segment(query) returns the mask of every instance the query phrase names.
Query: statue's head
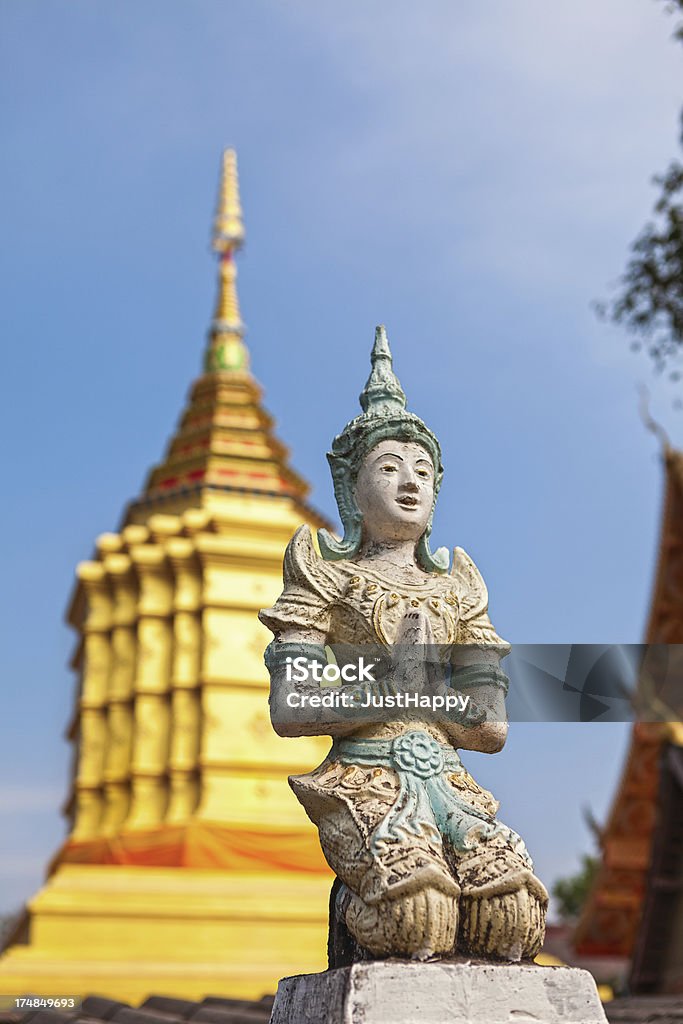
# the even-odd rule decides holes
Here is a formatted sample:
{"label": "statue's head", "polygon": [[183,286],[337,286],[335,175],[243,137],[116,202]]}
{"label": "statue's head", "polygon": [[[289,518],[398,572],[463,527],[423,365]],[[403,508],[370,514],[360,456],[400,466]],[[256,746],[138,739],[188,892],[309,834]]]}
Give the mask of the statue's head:
{"label": "statue's head", "polygon": [[[324,558],[334,560],[354,557],[359,551],[363,535],[364,511],[374,534],[382,530],[382,515],[396,539],[412,539],[417,522],[423,527],[416,539],[416,560],[427,571],[445,572],[448,567],[448,550],[443,548],[432,554],[428,545],[435,502],[443,473],[440,445],[436,437],[420,418],[406,410],[406,398],[392,367],[392,359],[384,327],[376,328],[375,341],[371,357],[372,371],[359,399],[363,412],[349,423],[334,440],[328,458],[332,473],[335,495],[344,531],[343,540],[337,541],[326,529],[318,532],[320,548]],[[417,503],[398,500],[405,497],[409,490],[418,498]]]}

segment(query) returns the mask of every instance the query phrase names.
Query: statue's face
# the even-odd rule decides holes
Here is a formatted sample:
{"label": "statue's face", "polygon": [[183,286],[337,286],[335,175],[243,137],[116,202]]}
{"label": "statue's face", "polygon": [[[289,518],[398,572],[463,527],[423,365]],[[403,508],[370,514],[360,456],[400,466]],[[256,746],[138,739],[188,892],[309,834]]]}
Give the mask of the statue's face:
{"label": "statue's face", "polygon": [[413,540],[417,542],[427,526],[434,499],[434,467],[428,452],[417,443],[389,440],[378,443],[365,457],[357,476],[355,487],[355,499],[363,518],[364,534],[368,540],[384,542]]}

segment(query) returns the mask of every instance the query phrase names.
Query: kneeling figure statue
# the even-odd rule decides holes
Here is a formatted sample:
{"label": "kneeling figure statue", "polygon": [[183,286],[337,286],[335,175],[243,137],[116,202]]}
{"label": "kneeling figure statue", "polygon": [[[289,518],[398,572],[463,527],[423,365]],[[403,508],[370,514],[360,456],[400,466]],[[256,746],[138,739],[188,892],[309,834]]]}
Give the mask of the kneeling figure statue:
{"label": "kneeling figure statue", "polygon": [[[496,819],[498,803],[464,768],[457,750],[496,752],[505,744],[507,678],[499,663],[510,650],[490,624],[486,586],[474,563],[462,549],[456,547],[451,568],[446,548],[432,553],[429,544],[434,505],[443,473],[439,441],[419,417],[407,411],[405,395],[394,373],[385,330],[377,328],[371,373],[360,399],[363,411],[335,438],[329,458],[344,535],[341,541],[321,529],[318,554],[309,527],[300,527],[288,546],[284,561],[284,590],[273,607],[260,612],[261,621],[275,634],[265,653],[271,680],[271,720],[279,735],[331,735],[334,743],[323,763],[309,774],[290,777],[290,785],[319,831],[322,850],[336,877],[331,904],[331,967],[355,960],[399,957],[423,960],[461,955],[514,961],[534,957],[542,945],[548,897],[519,835]],[[386,664],[383,678],[342,684],[354,706],[324,707],[311,697],[329,692],[309,674],[304,682],[292,682],[291,665],[327,664],[330,648],[340,666],[346,651],[378,652],[374,662]],[[446,656],[448,677],[439,690],[466,695],[455,709],[437,716],[427,712],[386,713],[390,695],[420,690],[433,649]]]}

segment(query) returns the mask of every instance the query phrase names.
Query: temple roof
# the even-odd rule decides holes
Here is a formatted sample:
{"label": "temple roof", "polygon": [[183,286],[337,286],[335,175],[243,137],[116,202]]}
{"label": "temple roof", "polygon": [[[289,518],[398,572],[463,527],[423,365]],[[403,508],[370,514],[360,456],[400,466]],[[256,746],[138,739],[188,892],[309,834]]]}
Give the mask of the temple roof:
{"label": "temple roof", "polygon": [[[602,860],[596,880],[577,927],[574,944],[581,955],[632,956],[641,920],[654,835],[658,827],[658,798],[662,752],[665,744],[683,745],[683,735],[680,723],[637,722],[633,727],[629,749],[621,778],[601,840]],[[674,450],[666,442],[663,452],[665,471],[665,495],[656,572],[645,640],[649,644],[683,644],[683,452]]]}
{"label": "temple roof", "polygon": [[273,418],[263,409],[261,389],[251,372],[237,289],[236,252],[241,248],[245,236],[239,190],[235,150],[224,151],[216,213],[213,226],[212,247],[217,256],[219,269],[216,304],[203,361],[203,373],[192,385],[188,401],[162,461],[150,471],[141,496],[130,505],[123,523],[144,521],[151,512],[165,511],[180,512],[185,508],[205,505],[207,496],[219,494],[248,495],[288,500],[298,507],[304,518],[324,526],[324,519],[304,503],[310,486],[290,465],[288,449],[275,437]]}
{"label": "temple roof", "polygon": [[[0,1011],[0,1024],[101,1024],[105,1021],[121,1024],[216,1024],[266,1024],[270,1018],[273,996],[265,996],[256,1001],[209,997],[200,1002],[154,996],[149,998],[138,1008],[113,1000],[90,995],[83,1001],[82,1008],[71,1012],[39,1009],[24,1013],[13,1011]],[[683,1004],[678,996],[668,997],[627,997],[607,1002],[604,1007],[609,1024],[683,1024]]]}
{"label": "temple roof", "polygon": [[189,1000],[159,996],[151,996],[138,1007],[133,1007],[126,1003],[107,998],[92,995],[85,998],[78,1010],[37,1008],[29,1011],[0,1011],[0,1024],[87,1024],[101,1024],[105,1021],[110,1021],[114,1024],[183,1024],[188,1021],[194,1024],[265,1024],[269,1021],[274,997],[267,995],[258,1000],[248,1000],[217,997],[209,997],[197,1002]]}
{"label": "temple roof", "polygon": [[658,820],[652,844],[652,852],[642,915],[634,951],[630,980],[630,990],[639,993],[662,992],[679,994],[679,1003],[683,1006],[683,747],[673,744],[666,744],[660,766],[660,783],[658,797]]}

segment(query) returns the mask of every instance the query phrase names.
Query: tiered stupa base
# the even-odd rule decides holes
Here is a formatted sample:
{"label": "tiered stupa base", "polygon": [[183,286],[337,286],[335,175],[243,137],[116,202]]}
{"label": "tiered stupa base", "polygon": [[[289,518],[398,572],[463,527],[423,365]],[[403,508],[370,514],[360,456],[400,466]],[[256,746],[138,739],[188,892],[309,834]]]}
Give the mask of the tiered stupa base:
{"label": "tiered stupa base", "polygon": [[256,999],[274,989],[274,980],[284,965],[293,972],[302,961],[325,968],[321,936],[326,926],[329,878],[319,874],[301,875],[293,886],[291,872],[256,873],[205,869],[62,864],[30,904],[30,945],[14,944],[0,961],[0,995],[38,994],[82,996],[95,993],[135,1004],[156,993],[196,1000],[208,994],[230,993],[234,997]]}

